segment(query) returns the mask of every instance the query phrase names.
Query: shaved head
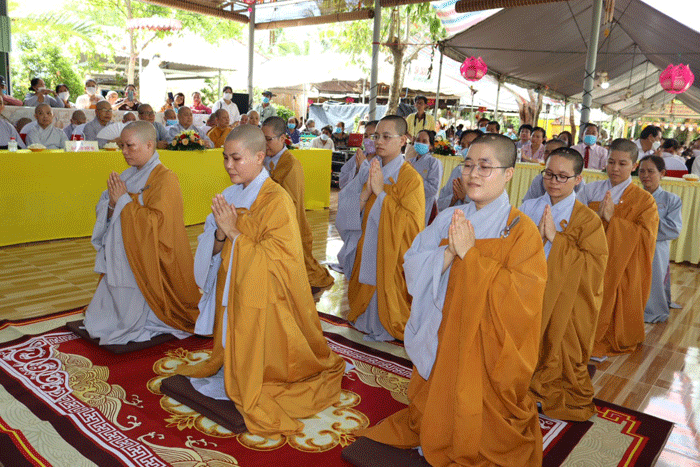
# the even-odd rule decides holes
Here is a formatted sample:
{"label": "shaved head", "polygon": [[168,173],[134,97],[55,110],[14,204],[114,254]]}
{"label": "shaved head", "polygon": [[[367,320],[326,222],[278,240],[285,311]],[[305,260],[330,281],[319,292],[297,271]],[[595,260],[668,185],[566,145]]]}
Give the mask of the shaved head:
{"label": "shaved head", "polygon": [[106,101],[101,101],[96,104],[95,108],[96,112],[98,110],[105,110],[110,109],[111,111],[111,105]]}
{"label": "shaved head", "polygon": [[249,150],[251,154],[255,154],[259,152],[265,153],[266,149],[266,140],[262,130],[255,126],[251,125],[240,125],[229,132],[225,142],[236,141],[240,141],[245,148]]}
{"label": "shaved head", "polygon": [[151,141],[155,147],[157,143],[157,134],[154,125],[147,121],[142,120],[134,121],[126,125],[121,134],[124,139],[126,134],[137,136],[140,141],[144,143]]}
{"label": "shaved head", "polygon": [[46,103],[41,103],[35,107],[35,115],[38,115],[41,109],[48,108],[50,112],[51,108],[50,105]]}
{"label": "shaved head", "polygon": [[223,109],[219,109],[213,114],[217,117],[215,118],[219,118],[224,115],[228,116],[229,115],[227,110],[222,108]]}
{"label": "shaved head", "polygon": [[472,148],[476,145],[487,145],[493,149],[497,158],[503,167],[515,167],[517,156],[517,149],[513,141],[505,135],[495,134],[490,133],[488,134],[484,134],[478,137],[472,142],[471,147]]}

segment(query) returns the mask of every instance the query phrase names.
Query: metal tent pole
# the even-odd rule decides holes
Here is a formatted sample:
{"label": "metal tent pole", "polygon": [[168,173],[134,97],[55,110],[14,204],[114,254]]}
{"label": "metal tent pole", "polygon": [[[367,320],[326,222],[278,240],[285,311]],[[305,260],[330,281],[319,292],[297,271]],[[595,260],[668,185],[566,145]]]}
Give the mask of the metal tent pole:
{"label": "metal tent pole", "polygon": [[372,44],[372,55],[370,83],[369,120],[375,120],[376,118],[378,76],[379,45],[381,26],[381,7],[380,0],[374,0],[374,7],[373,35]]}
{"label": "metal tent pole", "polygon": [[438,117],[439,105],[440,94],[441,80],[443,60],[444,55],[440,48],[440,60],[439,65],[438,78],[436,94],[434,112],[434,117],[437,122]]}
{"label": "metal tent pole", "polygon": [[592,21],[588,48],[587,53],[584,83],[583,90],[583,97],[579,132],[581,135],[585,124],[589,122],[590,114],[590,107],[592,103],[592,94],[594,83],[594,77],[596,68],[597,54],[598,48],[603,5],[603,0],[594,0],[594,4]]}
{"label": "metal tent pole", "polygon": [[493,116],[493,120],[495,121],[498,119],[499,105],[501,86],[501,79],[500,74],[497,79],[498,79],[498,83],[496,99],[495,108]]}
{"label": "metal tent pole", "polygon": [[248,105],[249,111],[253,106],[253,78],[254,56],[254,42],[255,20],[255,5],[254,3],[249,6],[250,16],[248,41],[249,39],[248,62],[248,91],[249,101]]}

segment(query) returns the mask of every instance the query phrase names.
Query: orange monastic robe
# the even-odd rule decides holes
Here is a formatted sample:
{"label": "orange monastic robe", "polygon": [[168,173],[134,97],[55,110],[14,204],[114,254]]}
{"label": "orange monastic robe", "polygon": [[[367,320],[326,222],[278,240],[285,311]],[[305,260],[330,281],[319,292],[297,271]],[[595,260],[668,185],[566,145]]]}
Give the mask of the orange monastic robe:
{"label": "orange monastic robe", "polygon": [[595,212],[576,201],[568,223],[561,232],[556,234],[548,259],[548,277],[545,292],[542,319],[542,340],[537,368],[533,377],[530,388],[536,399],[542,403],[542,411],[548,416],[559,419],[579,421],[587,420],[597,412],[593,401],[594,391],[587,368],[593,346],[598,318],[603,297],[603,280],[608,257],[608,250],[603,227],[600,219]]}
{"label": "orange monastic robe", "polygon": [[[240,232],[232,252],[231,241],[227,238],[221,253],[222,260],[217,279],[216,294],[216,316],[214,328],[214,346],[211,358],[195,366],[181,369],[180,374],[198,377],[212,377],[223,365],[226,392],[244,418],[248,430],[254,434],[267,437],[300,432],[304,424],[296,419],[309,417],[338,402],[345,365],[344,361],[329,348],[323,334],[308,282],[297,279],[304,276],[303,252],[299,233],[294,220],[296,216],[294,205],[281,187],[268,178],[263,184],[250,210],[238,209],[237,228]],[[230,259],[233,254],[232,271],[227,306],[227,321],[223,322],[224,310],[222,300]],[[227,326],[225,348],[222,347],[223,326]]]}
{"label": "orange monastic robe", "polygon": [[[624,191],[609,223],[603,221],[607,239],[609,254],[604,281],[604,292],[592,356],[614,355],[633,352],[645,339],[644,320],[644,309],[650,293],[652,274],[652,265],[659,220],[658,212],[653,195],[631,183]],[[588,207],[597,212],[601,202],[590,202]]]}
{"label": "orange monastic robe", "polygon": [[383,201],[377,241],[377,263],[376,286],[366,284],[359,282],[360,266],[368,216],[376,199],[376,195],[371,194],[365,206],[362,223],[362,232],[358,245],[352,274],[348,288],[348,297],[350,308],[347,320],[354,321],[364,313],[376,291],[379,318],[384,328],[396,339],[403,340],[404,329],[411,311],[411,298],[408,292],[403,268],[404,256],[416,236],[425,227],[425,199],[422,178],[409,163],[404,162],[400,168],[396,183],[383,185],[386,196]]}
{"label": "orange monastic robe", "polygon": [[214,148],[219,148],[223,147],[225,141],[227,136],[233,128],[227,127],[222,129],[217,126],[210,129],[207,135],[210,138],[214,145]]}
{"label": "orange monastic robe", "polygon": [[508,221],[509,226],[518,215],[520,220],[505,238],[478,239],[463,259],[455,258],[452,264],[438,337],[437,355],[431,374],[427,381],[414,369],[408,390],[410,405],[373,427],[357,433],[380,442],[404,448],[421,446],[426,460],[433,466],[542,466],[542,440],[536,404],[527,390],[536,365],[539,346],[543,297],[547,278],[547,266],[539,230],[529,218],[516,209],[512,209]]}
{"label": "orange monastic robe", "polygon": [[199,313],[198,304],[201,296],[193,275],[193,258],[183,219],[183,203],[179,183],[176,174],[159,163],[151,172],[142,193],[143,205],[138,202],[139,193],[129,193],[134,201],[125,205],[120,214],[123,242],[128,261],[140,290],[149,306],[160,320],[174,328],[192,332]]}
{"label": "orange monastic robe", "polygon": [[320,265],[313,255],[313,236],[306,216],[305,207],[304,173],[301,164],[289,151],[285,150],[278,162],[270,171],[270,177],[287,191],[293,201],[301,236],[305,264],[309,282],[312,287],[327,288],[333,285],[334,280],[326,268]]}

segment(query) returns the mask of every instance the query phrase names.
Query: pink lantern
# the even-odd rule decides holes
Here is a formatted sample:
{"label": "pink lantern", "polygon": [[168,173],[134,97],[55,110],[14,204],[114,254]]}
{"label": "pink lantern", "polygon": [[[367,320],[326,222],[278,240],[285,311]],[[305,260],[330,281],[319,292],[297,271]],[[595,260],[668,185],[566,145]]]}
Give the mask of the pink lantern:
{"label": "pink lantern", "polygon": [[481,57],[476,58],[472,56],[466,59],[463,63],[460,68],[461,75],[468,81],[478,81],[487,73],[488,69],[486,65]]}
{"label": "pink lantern", "polygon": [[679,94],[685,92],[692,84],[694,80],[694,75],[687,65],[680,64],[675,66],[673,64],[669,64],[667,68],[660,74],[659,79],[660,84],[665,91],[674,94]]}
{"label": "pink lantern", "polygon": [[351,97],[347,97],[346,99],[346,103],[351,104],[349,103],[354,103],[355,99]]}
{"label": "pink lantern", "polygon": [[435,104],[435,99],[428,99],[428,101],[427,105],[430,107],[434,106]]}

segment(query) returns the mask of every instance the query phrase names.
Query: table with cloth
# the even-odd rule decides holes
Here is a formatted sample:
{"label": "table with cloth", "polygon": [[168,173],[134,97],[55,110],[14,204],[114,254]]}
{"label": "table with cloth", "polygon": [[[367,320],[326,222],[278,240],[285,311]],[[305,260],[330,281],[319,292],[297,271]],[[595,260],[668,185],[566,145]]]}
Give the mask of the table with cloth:
{"label": "table with cloth", "polygon": [[[0,174],[0,215],[3,220],[0,224],[0,246],[56,239],[90,236],[95,222],[95,208],[101,192],[106,189],[108,174],[113,171],[120,173],[128,167],[120,151],[77,152],[51,151],[33,152],[21,150],[16,152],[0,151],[4,167]],[[224,168],[221,148],[201,151],[159,151],[161,162],[177,174],[183,194],[185,225],[201,224],[211,211],[211,199],[232,183]],[[331,150],[301,149],[291,153],[301,161],[305,175],[305,200],[307,209],[318,210],[330,207]]]}
{"label": "table with cloth", "polygon": [[[664,177],[660,184],[663,189],[679,196],[683,201],[682,216],[683,228],[678,239],[671,242],[670,249],[670,260],[678,263],[686,261],[695,264],[700,263],[700,182],[687,181],[680,178]],[[539,164],[525,163],[517,163],[513,178],[506,187],[512,205],[518,207],[531,184],[533,179],[543,170],[543,166]],[[462,162],[463,158],[452,156],[435,156],[443,165],[443,177],[441,187],[446,183],[452,170]],[[590,182],[607,179],[607,174],[598,170],[583,170],[583,177],[586,182]],[[638,177],[633,177],[633,182],[641,187]]]}

